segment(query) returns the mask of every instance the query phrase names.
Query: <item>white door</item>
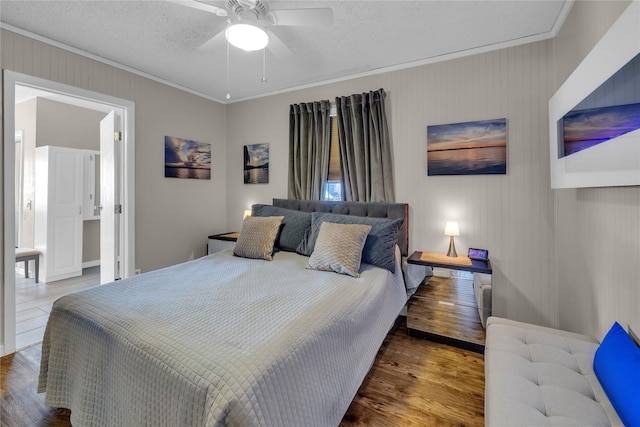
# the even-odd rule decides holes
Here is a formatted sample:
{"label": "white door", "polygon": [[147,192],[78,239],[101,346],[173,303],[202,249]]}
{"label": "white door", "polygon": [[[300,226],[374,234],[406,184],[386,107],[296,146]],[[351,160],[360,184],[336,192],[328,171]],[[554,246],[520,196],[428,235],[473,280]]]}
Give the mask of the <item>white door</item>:
{"label": "white door", "polygon": [[100,276],[100,283],[107,283],[120,278],[119,263],[120,229],[119,225],[120,215],[115,212],[120,206],[120,191],[118,165],[120,141],[115,139],[117,128],[115,111],[111,111],[100,123],[100,256],[101,261]]}
{"label": "white door", "polygon": [[23,130],[15,131],[15,214],[15,246],[18,247],[23,246],[22,232],[23,224],[23,203],[24,167]]}
{"label": "white door", "polygon": [[83,221],[82,209],[83,205],[83,156],[81,150],[61,147],[46,146],[36,148],[36,202],[35,225],[35,247],[42,252],[41,277],[44,283],[82,275]]}

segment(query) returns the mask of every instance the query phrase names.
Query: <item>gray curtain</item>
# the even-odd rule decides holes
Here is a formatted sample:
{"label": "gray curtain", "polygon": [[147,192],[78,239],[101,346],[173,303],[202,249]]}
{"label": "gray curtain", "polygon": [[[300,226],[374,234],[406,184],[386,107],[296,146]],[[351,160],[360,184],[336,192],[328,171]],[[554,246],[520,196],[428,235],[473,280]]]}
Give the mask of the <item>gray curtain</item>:
{"label": "gray curtain", "polygon": [[395,203],[392,163],[392,149],[387,122],[385,108],[385,93],[382,88],[377,91],[336,98],[342,181],[345,200],[350,201]]}
{"label": "gray curtain", "polygon": [[324,183],[327,179],[329,164],[331,122],[330,121],[330,103],[328,100],[310,103],[294,104],[290,106],[289,158],[288,191],[288,198],[303,200],[320,200]]}

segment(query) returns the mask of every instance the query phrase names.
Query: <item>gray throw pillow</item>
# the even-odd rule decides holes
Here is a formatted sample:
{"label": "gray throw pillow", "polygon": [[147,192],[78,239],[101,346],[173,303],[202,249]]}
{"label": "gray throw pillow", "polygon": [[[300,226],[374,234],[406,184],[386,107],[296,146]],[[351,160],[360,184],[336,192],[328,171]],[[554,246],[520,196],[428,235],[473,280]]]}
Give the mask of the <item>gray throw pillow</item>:
{"label": "gray throw pillow", "polygon": [[286,251],[295,252],[300,244],[307,231],[311,226],[311,213],[283,208],[270,205],[258,204],[252,205],[252,216],[262,217],[271,216],[283,216],[283,219],[280,233],[276,241],[275,246],[282,250]]}
{"label": "gray throw pillow", "polygon": [[371,230],[367,237],[363,251],[362,262],[375,265],[390,270],[388,271],[395,272],[395,247],[397,243],[399,231],[404,219],[400,218],[395,219],[387,218],[364,217],[318,212],[313,212],[312,217],[311,228],[299,246],[297,252],[303,255],[310,256],[314,249],[321,224],[326,221],[328,222],[346,224],[362,224],[371,226]]}
{"label": "gray throw pillow", "polygon": [[272,260],[274,244],[277,235],[283,218],[282,216],[270,217],[255,217],[249,216],[244,219],[241,231],[234,248],[234,254],[241,257],[268,260]]}
{"label": "gray throw pillow", "polygon": [[350,224],[339,224],[327,222],[323,222],[320,227],[314,250],[310,257],[306,268],[325,271],[331,271],[356,277],[359,277],[359,272],[363,248],[368,234],[371,229],[370,225]]}

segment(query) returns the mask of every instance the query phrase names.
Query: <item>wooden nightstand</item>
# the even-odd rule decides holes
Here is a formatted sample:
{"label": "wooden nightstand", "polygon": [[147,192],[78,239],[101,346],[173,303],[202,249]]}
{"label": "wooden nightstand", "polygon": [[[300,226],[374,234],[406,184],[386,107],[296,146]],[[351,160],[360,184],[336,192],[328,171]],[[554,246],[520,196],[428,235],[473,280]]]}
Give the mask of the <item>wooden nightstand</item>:
{"label": "wooden nightstand", "polygon": [[230,232],[228,233],[212,235],[208,236],[208,254],[212,254],[233,246],[234,246],[237,239],[239,235],[239,232]]}
{"label": "wooden nightstand", "polygon": [[[408,303],[407,310],[407,328],[409,335],[425,338],[478,352],[484,352],[485,333],[480,317],[490,315],[491,305],[479,308],[474,289],[474,281],[470,279],[458,278],[438,277],[432,276],[427,282],[420,286]],[[455,270],[468,271],[477,274],[484,274],[491,277],[492,269],[490,261],[482,261],[472,260],[465,256],[453,258],[442,254],[416,251],[406,261],[411,264]]]}

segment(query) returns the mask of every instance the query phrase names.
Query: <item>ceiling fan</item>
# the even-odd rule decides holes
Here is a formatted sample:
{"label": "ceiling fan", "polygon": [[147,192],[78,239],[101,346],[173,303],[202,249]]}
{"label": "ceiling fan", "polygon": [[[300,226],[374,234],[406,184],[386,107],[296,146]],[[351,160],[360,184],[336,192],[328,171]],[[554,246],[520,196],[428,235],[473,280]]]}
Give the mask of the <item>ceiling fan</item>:
{"label": "ceiling fan", "polygon": [[280,39],[271,31],[269,27],[282,26],[331,26],[333,22],[333,9],[327,8],[289,9],[271,10],[265,0],[228,0],[224,2],[225,8],[195,0],[170,0],[174,3],[206,12],[225,18],[229,24],[227,28],[203,44],[200,48],[202,49],[216,43],[223,35],[229,43],[246,51],[261,50],[269,44],[285,46]]}

